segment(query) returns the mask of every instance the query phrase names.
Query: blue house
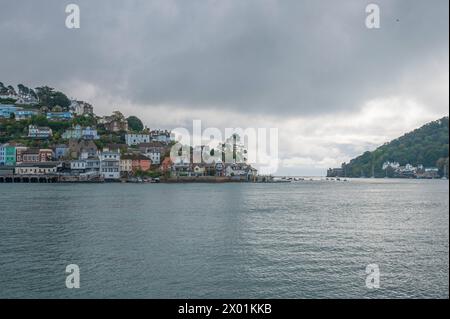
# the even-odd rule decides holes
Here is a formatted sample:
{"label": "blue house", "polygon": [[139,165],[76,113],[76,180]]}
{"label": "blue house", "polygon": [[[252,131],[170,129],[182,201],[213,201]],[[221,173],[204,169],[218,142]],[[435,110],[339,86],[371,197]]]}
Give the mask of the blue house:
{"label": "blue house", "polygon": [[7,119],[11,118],[11,114],[14,114],[17,110],[18,109],[16,106],[12,105],[8,105],[0,104],[0,118],[7,118]]}
{"label": "blue house", "polygon": [[15,117],[16,121],[25,120],[30,118],[38,114],[38,112],[37,111],[29,110],[17,110],[15,113]]}
{"label": "blue house", "polygon": [[57,145],[55,148],[55,156],[58,160],[66,157],[69,152],[69,148],[68,145],[62,144],[61,145]]}

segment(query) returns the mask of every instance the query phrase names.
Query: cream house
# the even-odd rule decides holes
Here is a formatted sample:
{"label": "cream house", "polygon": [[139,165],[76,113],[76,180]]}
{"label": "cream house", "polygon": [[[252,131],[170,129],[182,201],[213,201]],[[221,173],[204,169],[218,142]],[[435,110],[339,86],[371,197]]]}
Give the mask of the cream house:
{"label": "cream house", "polygon": [[20,175],[41,175],[56,174],[58,166],[60,166],[60,163],[56,162],[47,162],[43,163],[29,163],[21,164],[15,167],[15,174]]}

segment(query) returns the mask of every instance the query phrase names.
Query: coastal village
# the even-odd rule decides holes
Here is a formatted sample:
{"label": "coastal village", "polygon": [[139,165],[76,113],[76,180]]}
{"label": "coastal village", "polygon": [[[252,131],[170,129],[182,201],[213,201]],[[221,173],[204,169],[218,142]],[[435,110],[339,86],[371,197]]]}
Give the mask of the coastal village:
{"label": "coastal village", "polygon": [[371,151],[367,151],[336,168],[330,168],[327,172],[327,178],[392,178],[415,179],[439,179],[448,180],[449,164],[448,150],[449,148],[449,117],[445,116],[441,118],[424,124],[420,127],[406,133],[401,136],[383,144]]}
{"label": "coastal village", "polygon": [[97,116],[92,105],[83,101],[70,100],[62,93],[48,87],[31,89],[20,84],[17,91],[13,86],[5,86],[0,81],[0,183],[33,182],[45,183],[50,182],[103,182],[107,181],[136,182],[224,182],[228,181],[241,182],[250,182],[261,181],[256,169],[246,163],[245,157],[230,163],[226,163],[220,159],[208,164],[203,162],[195,164],[188,158],[172,161],[170,155],[171,148],[175,143],[172,132],[160,129],[148,129],[135,115],[127,118],[118,110],[107,116]]}
{"label": "coastal village", "polygon": [[[265,182],[288,181],[287,177],[281,180],[268,176],[260,176],[255,168],[247,163],[245,148],[234,135],[213,148],[202,145],[190,149],[190,157],[176,156],[174,161],[170,154],[172,147],[176,142],[171,131],[145,127],[140,119],[135,116],[126,117],[119,111],[114,111],[111,115],[99,116],[95,114],[93,105],[86,102],[68,98],[65,94],[47,86],[32,89],[20,84],[15,89],[12,85],[6,86],[0,81],[0,183],[31,182],[186,182]],[[337,168],[330,168],[327,172],[327,178],[367,177],[388,178],[412,178],[423,179],[448,178],[448,157],[439,159],[435,164],[440,167],[407,164],[394,161],[373,161],[373,155],[367,152],[359,158],[367,163],[355,169],[354,160]],[[193,153],[206,154],[223,154],[213,161],[202,161],[194,164]],[[435,122],[430,125],[438,125],[449,122],[447,118]],[[232,152],[232,161],[225,161],[225,154]]]}
{"label": "coastal village", "polygon": [[[416,166],[409,164],[401,165],[397,162],[388,162],[383,163],[382,169],[385,173],[384,177],[389,178],[405,178],[428,179],[447,178],[447,174],[445,171],[442,177],[439,173],[439,168],[435,167],[425,167],[421,164]],[[343,178],[347,177],[346,170],[345,166],[338,168],[332,168],[328,169],[327,173],[327,177]],[[366,177],[362,171],[361,177]],[[375,173],[370,176],[367,177],[375,177]]]}

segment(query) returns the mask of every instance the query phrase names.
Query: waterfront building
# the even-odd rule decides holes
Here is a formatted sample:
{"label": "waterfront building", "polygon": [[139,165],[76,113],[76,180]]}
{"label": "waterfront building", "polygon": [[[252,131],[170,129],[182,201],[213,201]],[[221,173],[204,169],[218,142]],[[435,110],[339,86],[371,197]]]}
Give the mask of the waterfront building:
{"label": "waterfront building", "polygon": [[16,164],[21,164],[23,161],[22,156],[23,158],[23,153],[29,148],[21,145],[16,145]]}
{"label": "waterfront building", "polygon": [[101,168],[100,159],[97,157],[91,157],[84,159],[72,160],[69,162],[70,166],[70,173],[80,174],[83,173],[93,174],[94,173],[98,175],[100,172],[100,166]]}
{"label": "waterfront building", "polygon": [[404,166],[400,166],[395,170],[394,175],[395,177],[400,178],[414,178],[417,176],[417,172],[418,168],[408,163]]}
{"label": "waterfront building", "polygon": [[30,148],[20,153],[22,154],[20,159],[21,159],[20,163],[31,163],[48,162],[52,161],[53,157],[53,151],[50,149],[46,149]]}
{"label": "waterfront building", "polygon": [[98,156],[93,156],[95,157],[87,157],[89,158],[85,159],[86,165],[86,171],[89,172],[95,172],[99,173],[100,171],[100,160]]}
{"label": "waterfront building", "polygon": [[398,162],[393,162],[387,161],[383,163],[382,169],[385,170],[389,168],[394,169],[394,170],[399,169],[400,165]]}
{"label": "waterfront building", "polygon": [[225,176],[231,177],[235,177],[240,179],[244,179],[249,181],[253,179],[253,178],[257,176],[257,170],[250,166],[250,165],[243,163],[237,163],[235,164],[227,165],[225,169]]}
{"label": "waterfront building", "polygon": [[222,162],[222,160],[221,162],[220,160],[215,163],[215,173],[216,171],[215,175],[218,176],[225,176],[225,166]]}
{"label": "waterfront building", "polygon": [[170,157],[165,157],[161,163],[160,168],[160,170],[161,172],[166,173],[171,171],[171,166],[172,168],[173,163]]}
{"label": "waterfront building", "polygon": [[127,133],[125,136],[125,140],[127,145],[130,146],[132,146],[144,143],[149,143],[150,141],[150,135],[148,134],[143,134],[145,133],[139,134],[131,133]]}
{"label": "waterfront building", "polygon": [[121,156],[121,162],[120,166],[122,172],[130,173],[134,173],[137,171],[145,171],[143,172],[150,170],[152,162],[149,158],[141,154],[125,154]]}
{"label": "waterfront building", "polygon": [[40,127],[33,125],[29,125],[29,130],[28,137],[33,138],[40,138],[45,139],[50,137],[51,135],[52,137],[52,130],[48,127]]}
{"label": "waterfront building", "polygon": [[194,171],[194,175],[197,176],[205,176],[206,172],[206,167],[203,165],[195,165],[193,171]]}
{"label": "waterfront building", "polygon": [[171,166],[171,175],[174,176],[192,176],[193,174],[192,170],[191,169],[191,164],[189,158],[190,157],[184,157],[180,156],[175,159],[175,160]]}
{"label": "waterfront building", "polygon": [[436,167],[428,167],[424,168],[422,165],[422,169],[418,169],[416,176],[417,178],[422,179],[436,179],[440,177],[439,173],[439,169]]}
{"label": "waterfront building", "polygon": [[100,153],[100,172],[101,174],[105,180],[116,180],[120,179],[120,153],[116,152],[105,151]]}
{"label": "waterfront building", "polygon": [[122,155],[120,161],[120,170],[122,174],[127,175],[132,173],[132,160],[131,156],[126,155]]}
{"label": "waterfront building", "polygon": [[141,154],[133,154],[132,159],[132,169],[134,172],[139,170],[140,171],[145,171],[143,172],[150,170],[152,164],[151,160],[147,157]]}
{"label": "waterfront building", "polygon": [[39,149],[35,148],[29,148],[21,153],[21,160],[20,162],[25,164],[34,163],[39,163],[40,161],[40,154]]}
{"label": "waterfront building", "polygon": [[84,160],[74,160],[70,161],[70,168],[71,172],[84,172],[86,169],[86,161]]}
{"label": "waterfront building", "polygon": [[57,162],[47,162],[43,163],[26,163],[20,164],[15,167],[15,174],[22,175],[43,175],[56,174],[58,170],[58,167],[62,166],[61,165],[61,163]]}
{"label": "waterfront building", "polygon": [[0,166],[14,166],[16,163],[16,147],[8,144],[3,144],[5,145],[0,145]]}

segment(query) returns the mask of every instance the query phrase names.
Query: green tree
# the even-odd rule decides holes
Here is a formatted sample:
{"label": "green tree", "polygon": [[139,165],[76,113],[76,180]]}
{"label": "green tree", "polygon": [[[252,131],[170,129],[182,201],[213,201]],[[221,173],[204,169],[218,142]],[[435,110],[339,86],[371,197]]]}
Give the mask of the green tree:
{"label": "green tree", "polygon": [[19,94],[26,95],[28,95],[30,90],[30,89],[22,84],[18,84],[18,88]]}
{"label": "green tree", "polygon": [[387,173],[381,169],[385,161],[397,162],[401,165],[411,164],[415,166],[421,164],[427,167],[431,167],[436,166],[437,161],[441,158],[448,158],[449,147],[449,118],[445,117],[439,120],[431,122],[403,136],[381,146],[372,152],[367,152],[353,159],[347,164],[343,165],[349,177],[372,176],[372,166],[376,177],[384,177]]}
{"label": "green tree", "polygon": [[16,92],[13,86],[9,85],[7,88],[9,93],[12,94],[16,94]]}
{"label": "green tree", "polygon": [[141,132],[144,128],[144,126],[141,120],[135,116],[131,116],[127,118],[127,120],[129,129],[136,132]]}
{"label": "green tree", "polygon": [[54,91],[54,89],[50,87],[46,86],[44,86],[36,88],[37,95],[42,106],[47,106],[50,108],[52,108],[57,105],[61,106],[62,108],[66,109],[70,106],[71,102],[70,101],[64,93],[58,91]]}
{"label": "green tree", "polygon": [[31,118],[31,124],[39,126],[47,126],[49,123],[47,117],[43,115],[36,115]]}

